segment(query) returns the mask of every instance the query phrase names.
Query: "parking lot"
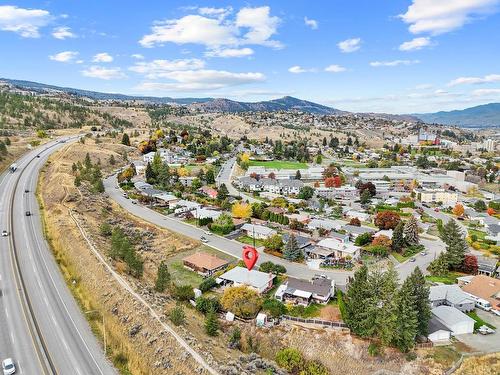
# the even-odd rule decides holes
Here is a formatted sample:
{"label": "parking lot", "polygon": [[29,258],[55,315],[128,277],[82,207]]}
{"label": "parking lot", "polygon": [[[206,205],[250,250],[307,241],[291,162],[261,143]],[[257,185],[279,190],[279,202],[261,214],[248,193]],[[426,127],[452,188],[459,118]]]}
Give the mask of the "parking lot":
{"label": "parking lot", "polygon": [[482,311],[484,310],[476,309],[477,314],[480,318],[496,327],[496,333],[487,335],[477,334],[470,334],[460,335],[455,338],[464,343],[476,351],[487,352],[493,352],[500,351],[500,335],[499,331],[500,327],[500,317],[488,312]]}

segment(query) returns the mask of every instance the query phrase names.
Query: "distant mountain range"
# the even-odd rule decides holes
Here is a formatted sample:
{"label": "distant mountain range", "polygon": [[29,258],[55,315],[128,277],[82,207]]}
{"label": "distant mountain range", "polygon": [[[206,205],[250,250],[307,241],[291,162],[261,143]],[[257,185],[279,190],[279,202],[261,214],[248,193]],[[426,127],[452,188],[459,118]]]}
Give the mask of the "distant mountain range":
{"label": "distant mountain range", "polygon": [[500,127],[500,103],[488,103],[490,104],[480,105],[462,110],[442,111],[434,113],[417,114],[413,115],[427,123],[434,123],[448,125],[454,125],[462,127]]}
{"label": "distant mountain range", "polygon": [[[293,110],[322,115],[344,115],[355,114],[334,108],[289,96],[277,99],[257,102],[242,102],[221,98],[179,98],[144,96],[136,96],[112,93],[107,93],[63,87],[28,81],[7,79],[0,78],[0,83],[4,82],[22,90],[32,91],[42,93],[64,94],[97,100],[135,101],[145,102],[155,104],[171,104],[187,106],[192,109],[198,109],[205,112],[226,112],[233,113],[253,111],[281,111]],[[500,127],[500,103],[491,103],[466,109],[446,112],[400,115],[377,113],[357,113],[358,116],[375,117],[391,120],[414,122],[421,122],[449,125],[454,125],[462,127]]]}

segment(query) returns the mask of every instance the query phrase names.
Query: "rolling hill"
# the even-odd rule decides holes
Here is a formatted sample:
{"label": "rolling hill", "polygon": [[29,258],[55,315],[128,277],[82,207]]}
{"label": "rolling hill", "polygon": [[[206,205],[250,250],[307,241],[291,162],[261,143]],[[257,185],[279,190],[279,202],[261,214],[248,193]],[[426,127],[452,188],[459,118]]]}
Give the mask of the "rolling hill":
{"label": "rolling hill", "polygon": [[416,114],[414,116],[427,123],[434,123],[446,125],[456,125],[462,127],[500,127],[500,103],[488,103],[490,104],[480,105],[462,110],[442,111],[434,113]]}

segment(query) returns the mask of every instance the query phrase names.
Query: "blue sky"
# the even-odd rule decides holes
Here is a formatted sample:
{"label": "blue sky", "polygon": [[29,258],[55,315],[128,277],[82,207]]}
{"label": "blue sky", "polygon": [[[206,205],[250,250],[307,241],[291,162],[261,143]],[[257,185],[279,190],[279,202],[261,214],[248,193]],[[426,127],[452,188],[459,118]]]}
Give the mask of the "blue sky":
{"label": "blue sky", "polygon": [[99,91],[141,95],[183,97],[225,97],[237,100],[256,101],[290,95],[347,110],[404,113],[457,109],[500,100],[500,0],[434,0],[348,1],[333,0],[311,1],[132,1],[128,0],[46,1],[14,1],[0,1],[0,77],[31,80],[51,84]]}

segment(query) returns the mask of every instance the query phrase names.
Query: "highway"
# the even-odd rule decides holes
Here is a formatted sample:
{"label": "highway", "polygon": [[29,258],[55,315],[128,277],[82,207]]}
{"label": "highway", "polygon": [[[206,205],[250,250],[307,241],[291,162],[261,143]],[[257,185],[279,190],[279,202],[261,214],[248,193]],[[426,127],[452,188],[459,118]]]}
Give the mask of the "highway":
{"label": "highway", "polygon": [[[0,182],[0,230],[8,230],[9,236],[0,238],[0,359],[11,357],[15,361],[18,374],[77,374],[81,375],[94,374],[117,374],[105,357],[102,349],[93,334],[79,307],[67,287],[49,247],[44,238],[38,205],[35,194],[38,175],[48,156],[64,145],[53,141],[23,156],[17,163],[19,167],[16,172],[4,174]],[[30,211],[31,216],[25,216],[26,211]]]}

